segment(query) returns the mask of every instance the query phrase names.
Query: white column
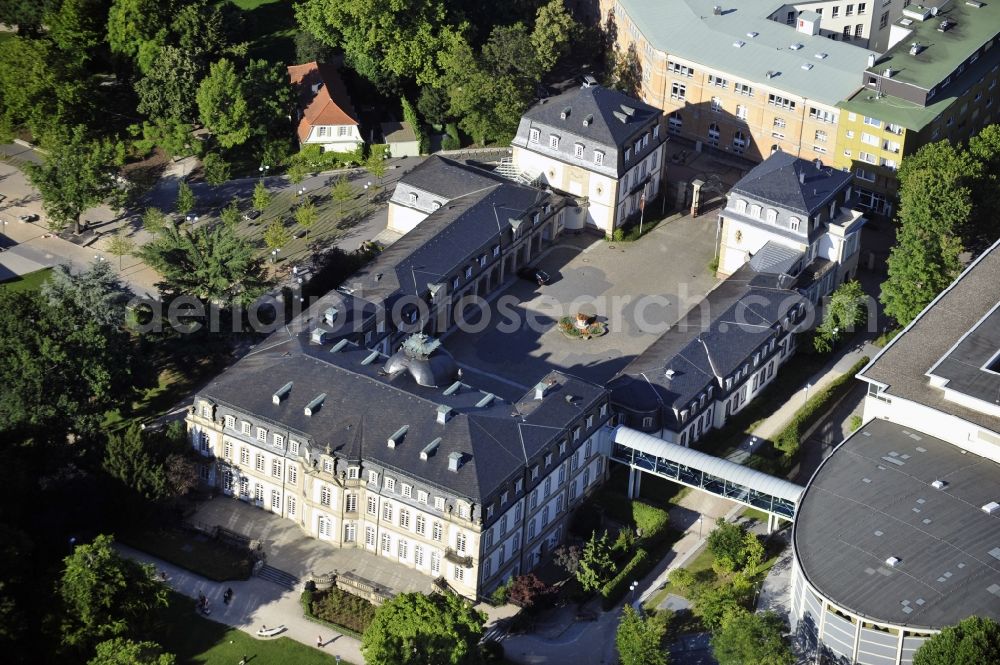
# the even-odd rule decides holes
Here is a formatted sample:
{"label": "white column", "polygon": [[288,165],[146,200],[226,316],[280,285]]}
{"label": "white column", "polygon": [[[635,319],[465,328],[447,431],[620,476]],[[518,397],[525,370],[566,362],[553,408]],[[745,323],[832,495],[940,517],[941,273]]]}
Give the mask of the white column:
{"label": "white column", "polygon": [[635,480],[635,474],[638,472],[633,467],[629,467],[629,469],[627,495],[629,499],[634,498]]}

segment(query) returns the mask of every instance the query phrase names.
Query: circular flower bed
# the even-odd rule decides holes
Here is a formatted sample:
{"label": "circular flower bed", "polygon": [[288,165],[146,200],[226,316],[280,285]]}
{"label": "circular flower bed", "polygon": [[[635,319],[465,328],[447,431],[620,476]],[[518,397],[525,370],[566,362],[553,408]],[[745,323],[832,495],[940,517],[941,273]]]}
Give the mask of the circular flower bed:
{"label": "circular flower bed", "polygon": [[593,337],[599,337],[607,332],[607,328],[606,324],[596,321],[594,317],[589,317],[581,313],[574,317],[565,317],[561,318],[558,325],[561,332],[567,337],[577,339],[589,339]]}

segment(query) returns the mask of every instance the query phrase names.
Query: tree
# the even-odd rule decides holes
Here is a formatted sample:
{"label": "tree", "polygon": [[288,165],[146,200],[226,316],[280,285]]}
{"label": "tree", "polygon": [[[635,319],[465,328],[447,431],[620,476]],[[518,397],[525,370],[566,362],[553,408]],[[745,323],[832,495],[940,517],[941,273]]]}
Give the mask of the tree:
{"label": "tree", "polygon": [[645,617],[636,612],[631,605],[626,604],[617,630],[615,639],[621,665],[666,665],[669,661],[667,653],[662,644],[667,627],[662,615]]}
{"label": "tree", "polygon": [[[423,124],[422,124],[415,108],[404,95],[401,99],[401,108],[404,121],[411,125],[418,142],[418,147],[420,154],[426,154],[429,150],[429,142]],[[369,168],[369,171],[378,178],[379,185],[385,170],[384,163],[380,170],[377,174]],[[382,158],[386,155],[372,153],[369,157],[369,162],[376,158]]]}
{"label": "tree", "polygon": [[675,568],[668,573],[668,579],[671,585],[680,592],[681,595],[688,595],[694,588],[696,583],[696,579],[693,572],[686,568]]}
{"label": "tree", "polygon": [[754,533],[747,531],[744,537],[744,546],[741,553],[742,567],[742,571],[746,579],[753,579],[757,575],[766,555],[766,550],[758,537]]}
{"label": "tree", "polygon": [[10,26],[16,26],[19,35],[34,35],[41,29],[44,14],[53,5],[53,0],[2,0],[0,4],[0,22]]}
{"label": "tree", "polygon": [[104,139],[89,139],[83,126],[76,126],[71,129],[48,135],[43,142],[49,151],[42,164],[29,164],[25,166],[27,176],[33,186],[40,192],[50,225],[57,229],[70,225],[74,233],[78,233],[80,218],[86,209],[112,199],[113,203],[119,203],[124,192],[118,185],[116,178],[119,169],[123,166],[125,157],[124,146],[120,142]]}
{"label": "tree", "polygon": [[123,284],[107,262],[94,262],[89,269],[74,275],[66,265],[58,265],[53,268],[48,280],[41,286],[40,293],[47,301],[49,306],[61,312],[70,312],[75,317],[93,321],[103,326],[116,329],[124,327],[126,320],[126,304],[131,293]]}
{"label": "tree", "polygon": [[201,146],[193,141],[190,124],[176,119],[159,119],[151,122],[147,121],[129,126],[128,130],[134,141],[133,146],[141,154],[146,154],[158,147],[170,158],[195,154]]}
{"label": "tree", "polygon": [[743,564],[743,553],[745,549],[745,529],[740,525],[728,522],[720,516],[716,523],[716,527],[709,536],[707,540],[708,547],[716,561],[720,562],[730,570],[739,570]]}
{"label": "tree", "polygon": [[485,616],[468,605],[463,599],[453,594],[438,594],[430,596],[419,593],[401,594],[379,606],[373,620],[362,639],[362,652],[368,665],[471,665],[478,662],[478,644],[483,634]]}
{"label": "tree", "polygon": [[189,52],[173,46],[165,46],[159,50],[158,55],[142,78],[135,83],[135,91],[139,99],[138,111],[155,120],[178,120],[188,124],[197,119],[196,104],[192,91],[196,90],[205,70],[193,60]]}
{"label": "tree", "polygon": [[959,255],[965,246],[963,234],[967,232],[973,206],[970,180],[976,178],[981,167],[972,156],[947,142],[927,144],[902,162],[899,171],[900,184],[897,241],[888,258],[888,277],[882,285],[881,299],[887,313],[902,326],[907,324],[942,290],[956,277],[960,269]]}
{"label": "tree", "polygon": [[113,0],[108,15],[107,40],[113,53],[124,56],[135,62],[139,61],[140,51],[151,43],[162,44],[165,38],[162,26],[168,23],[167,14],[170,10],[170,3],[165,3],[158,0]]}
{"label": "tree", "polygon": [[449,118],[448,114],[450,102],[447,92],[444,88],[431,85],[427,85],[422,88],[419,96],[417,100],[417,108],[421,116],[430,124],[439,126],[444,124]]}
{"label": "tree", "polygon": [[212,64],[208,74],[199,85],[197,93],[197,101],[201,122],[211,132],[222,147],[229,148],[243,144],[251,137],[251,115],[240,78],[236,74],[235,68],[229,60],[223,59]]}
{"label": "tree", "polygon": [[612,71],[609,86],[638,99],[642,80],[642,67],[634,44],[630,44],[624,52],[614,49]]}
{"label": "tree", "polygon": [[193,230],[168,226],[161,229],[157,238],[140,249],[139,256],[165,278],[156,286],[169,295],[190,295],[221,305],[248,304],[266,292],[271,284],[265,275],[263,263],[250,243],[236,234],[233,227],[218,223],[211,228],[203,227]]}
{"label": "tree", "polygon": [[[130,396],[133,363],[132,342],[125,332],[91,316],[71,298],[52,300],[40,293],[16,293],[5,290],[0,293],[0,380],[5,388],[0,393],[0,431],[8,432],[9,440],[27,441],[33,437],[65,444],[67,433],[92,433],[99,425],[106,411]],[[89,295],[80,299],[90,302],[100,301],[99,296]]]}
{"label": "tree", "polygon": [[122,269],[123,256],[132,254],[136,246],[134,239],[129,236],[129,230],[125,225],[109,239],[107,250],[110,254],[119,258],[119,270]]}
{"label": "tree", "polygon": [[144,229],[152,233],[156,233],[161,228],[167,224],[167,218],[164,212],[158,208],[154,207],[148,207],[142,215],[142,223]]}
{"label": "tree", "polygon": [[599,539],[594,531],[584,547],[577,572],[577,579],[585,591],[595,591],[605,584],[614,575],[614,564],[611,557],[611,548],[608,542],[607,532],[604,532]]}
{"label": "tree", "polygon": [[119,637],[101,642],[96,645],[94,657],[89,660],[87,665],[174,665],[176,661],[174,654],[164,653],[162,647],[157,643],[148,641],[138,642]]}
{"label": "tree", "polygon": [[545,603],[551,599],[556,590],[545,583],[533,573],[512,577],[508,592],[508,600],[524,609],[529,610]]}
{"label": "tree", "polygon": [[27,126],[35,136],[40,136],[54,128],[70,124],[78,114],[78,109],[86,106],[85,86],[82,80],[63,62],[50,41],[43,39],[32,39],[20,36],[12,36],[0,42],[0,110],[0,128],[7,135],[21,126]]}
{"label": "tree", "polygon": [[830,351],[845,333],[852,332],[866,321],[867,315],[868,296],[864,292],[860,283],[855,280],[841,285],[832,293],[827,302],[822,323],[817,327],[814,339],[814,348],[821,353]]}
{"label": "tree", "polygon": [[144,439],[143,430],[134,424],[123,433],[115,433],[110,435],[106,444],[103,465],[104,470],[111,476],[146,500],[154,502],[165,498],[171,494],[164,466],[156,457],[154,452]]}
{"label": "tree", "polygon": [[784,637],[785,627],[780,617],[770,611],[764,614],[755,614],[741,608],[726,616],[719,629],[714,632],[711,638],[713,654],[719,665],[744,665],[749,662],[758,665],[792,665],[796,660]]}
{"label": "tree", "polygon": [[563,545],[554,550],[554,560],[557,565],[571,575],[576,575],[582,554],[582,549],[577,545]]}
{"label": "tree", "polygon": [[913,656],[913,665],[974,665],[1000,662],[1000,624],[990,618],[971,616],[952,626],[946,627],[923,643]]}
{"label": "tree", "polygon": [[166,587],[154,578],[154,567],[149,564],[141,564],[122,557],[113,549],[113,539],[107,535],[98,535],[91,544],[78,545],[70,556],[65,558],[59,591],[66,609],[62,631],[64,644],[81,645],[113,637],[126,635],[138,629],[147,621],[149,612],[155,608],[167,606],[168,599]]}
{"label": "tree", "polygon": [[311,201],[306,201],[297,208],[295,212],[295,217],[296,223],[300,226],[308,233],[318,220],[318,215],[316,207]]}
{"label": "tree", "polygon": [[973,212],[965,233],[966,245],[975,252],[992,244],[996,239],[996,212],[1000,207],[1000,124],[991,123],[968,141],[968,152],[978,163],[980,167],[971,184],[973,204]]}
{"label": "tree", "polygon": [[[742,609],[747,600],[747,584],[730,584],[703,590],[697,596],[694,608],[694,613],[701,618],[703,624],[711,630],[715,631],[721,626],[726,616]],[[734,576],[734,580],[738,578]]]}
{"label": "tree", "polygon": [[533,47],[534,58],[542,72],[546,73],[551,71],[563,56],[567,54],[569,50],[572,36],[579,28],[566,8],[563,0],[552,0],[537,10],[535,25],[530,40]]}
{"label": "tree", "polygon": [[178,46],[183,50],[191,54],[198,62],[207,65],[209,60],[216,58],[231,49],[228,41],[226,21],[219,3],[208,0],[183,0],[175,10],[170,26],[170,31]]}
{"label": "tree", "polygon": [[80,67],[93,56],[99,53],[99,49],[105,37],[105,15],[101,0],[62,0],[58,3],[49,5],[44,21],[47,35],[53,42],[63,58],[70,60],[74,68]]}
{"label": "tree", "polygon": [[[293,106],[293,89],[288,85],[287,72],[283,66],[263,60],[250,60],[242,75],[242,85],[249,107],[251,132],[256,136],[263,137],[273,134],[282,134],[290,130],[288,117]],[[278,163],[274,161],[265,163]]]}
{"label": "tree", "polygon": [[535,54],[535,48],[532,37],[522,22],[507,26],[500,25],[493,28],[488,39],[482,47],[482,57],[484,68],[494,75],[515,76],[534,84],[540,79],[543,69]]}
{"label": "tree", "polygon": [[342,216],[343,212],[343,205],[354,196],[354,192],[353,188],[348,180],[344,175],[337,178],[331,191],[331,196],[338,205],[338,214]]}
{"label": "tree", "polygon": [[230,165],[218,154],[213,152],[206,155],[202,162],[203,170],[205,179],[208,184],[216,186],[221,185],[228,181],[230,177]]}
{"label": "tree", "polygon": [[274,219],[266,228],[263,235],[264,241],[269,250],[281,249],[291,241],[292,235],[285,227],[284,223],[278,219]]}
{"label": "tree", "polygon": [[324,63],[329,61],[333,55],[333,49],[319,40],[311,33],[304,30],[296,30],[294,35],[295,57],[295,62],[305,63],[314,61],[320,63]]}
{"label": "tree", "polygon": [[363,165],[375,180],[376,186],[381,186],[381,179],[385,176],[386,168],[384,154],[372,153],[365,161]]}
{"label": "tree", "polygon": [[224,225],[234,228],[240,223],[241,215],[238,200],[234,199],[220,212],[220,218]]}
{"label": "tree", "polygon": [[184,216],[191,212],[196,206],[196,198],[190,186],[185,181],[179,181],[175,204],[175,210],[179,215]]}
{"label": "tree", "polygon": [[264,184],[262,180],[255,185],[252,195],[252,205],[254,209],[260,212],[263,212],[271,202],[271,195]]}

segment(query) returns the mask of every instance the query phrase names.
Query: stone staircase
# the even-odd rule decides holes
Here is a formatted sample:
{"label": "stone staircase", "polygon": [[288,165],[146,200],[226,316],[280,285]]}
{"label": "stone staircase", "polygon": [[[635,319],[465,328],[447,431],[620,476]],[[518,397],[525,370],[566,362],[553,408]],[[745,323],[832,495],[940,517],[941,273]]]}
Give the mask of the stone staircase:
{"label": "stone staircase", "polygon": [[519,170],[513,163],[510,157],[502,158],[495,172],[505,178],[518,183],[531,186],[537,184],[540,177],[540,173],[531,173]]}
{"label": "stone staircase", "polygon": [[298,585],[300,580],[289,573],[265,564],[256,573],[257,577],[271,582],[289,590],[294,590]]}

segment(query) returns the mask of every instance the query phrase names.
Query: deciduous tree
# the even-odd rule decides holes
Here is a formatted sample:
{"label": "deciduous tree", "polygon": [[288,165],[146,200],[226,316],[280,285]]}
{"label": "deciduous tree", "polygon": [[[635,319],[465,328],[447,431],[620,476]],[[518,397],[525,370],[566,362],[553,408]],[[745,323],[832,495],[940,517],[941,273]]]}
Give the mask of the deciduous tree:
{"label": "deciduous tree", "polygon": [[42,163],[26,165],[26,173],[32,185],[39,190],[50,225],[57,229],[65,228],[68,224],[74,232],[79,232],[80,217],[86,209],[109,200],[116,204],[120,202],[125,192],[119,185],[117,176],[125,158],[124,146],[120,142],[104,139],[91,139],[83,126],[76,126],[68,130],[50,133],[43,142],[49,151]]}
{"label": "deciduous tree", "polygon": [[170,4],[159,0],[113,0],[108,15],[107,38],[112,52],[124,56],[133,61],[138,62],[141,49],[151,43],[162,45],[166,40],[164,26],[169,23],[167,15],[170,10]]}
{"label": "deciduous tree", "polygon": [[94,657],[89,660],[87,665],[174,665],[176,659],[173,654],[165,653],[159,644],[149,641],[138,642],[123,638],[115,638],[101,642],[96,645]]}
{"label": "deciduous tree", "polygon": [[576,575],[578,580],[585,591],[595,591],[605,584],[614,575],[614,565],[611,555],[611,547],[608,541],[607,532],[603,533],[599,539],[594,531],[583,550]]}
{"label": "deciduous tree", "polygon": [[921,646],[913,656],[913,665],[974,665],[1000,662],[1000,624],[993,620],[985,617],[971,616],[954,625],[942,629],[940,633],[934,635]]}
{"label": "deciduous tree", "polygon": [[151,609],[167,606],[167,591],[163,584],[154,579],[153,565],[138,563],[120,556],[112,547],[113,541],[109,535],[98,535],[92,543],[75,546],[74,553],[65,558],[59,591],[66,608],[62,632],[64,644],[73,645],[84,645],[127,634],[146,624]]}
{"label": "deciduous tree", "polygon": [[298,206],[295,212],[295,217],[296,223],[300,226],[308,233],[318,220],[318,214],[316,206],[311,201],[307,201]]}
{"label": "deciduous tree", "polygon": [[534,573],[530,573],[513,577],[508,592],[508,600],[527,610],[532,609],[549,601],[555,593],[555,589],[546,584]]}
{"label": "deciduous tree", "polygon": [[263,235],[264,241],[269,250],[281,249],[286,246],[291,240],[292,236],[282,221],[278,219],[274,219],[266,228]]}
{"label": "deciduous tree", "polygon": [[714,631],[711,640],[713,655],[720,665],[745,665],[750,662],[759,665],[793,665],[795,658],[784,636],[785,629],[782,620],[772,612],[761,614],[755,614],[741,608],[726,615],[718,630]]}
{"label": "deciduous tree", "polygon": [[372,622],[363,635],[362,646],[365,662],[371,665],[472,665],[479,661],[478,644],[482,636],[485,617],[455,594],[440,594],[429,596],[419,593],[405,593],[397,596],[379,607]]}
{"label": "deciduous tree", "polygon": [[863,290],[860,283],[855,280],[841,285],[832,293],[825,307],[822,323],[817,327],[814,339],[814,348],[820,352],[829,352],[843,336],[856,330],[858,326],[863,325],[867,318],[868,306],[868,297]]}
{"label": "deciduous tree", "polygon": [[343,215],[343,205],[354,196],[354,190],[347,178],[343,176],[339,176],[331,189],[331,196],[338,205],[338,214]]}
{"label": "deciduous tree", "polygon": [[192,189],[186,182],[182,181],[178,183],[178,188],[175,201],[175,210],[179,215],[184,216],[191,212],[195,208],[197,201]]}
{"label": "deciduous tree", "polygon": [[209,153],[203,158],[202,163],[203,171],[205,180],[208,184],[216,186],[224,184],[230,177],[230,165],[218,153]]}
{"label": "deciduous tree", "polygon": [[263,212],[271,202],[271,194],[262,181],[258,181],[255,186],[252,195],[252,205],[254,209],[260,212]]}
{"label": "deciduous tree", "polygon": [[723,518],[719,518],[716,523],[716,527],[708,536],[707,545],[713,556],[717,561],[724,562],[726,567],[730,570],[737,570],[742,568],[745,545],[745,531],[742,526],[728,522]]}
{"label": "deciduous tree", "polygon": [[138,111],[148,116],[155,121],[175,120],[189,124],[197,119],[198,111],[194,92],[204,74],[204,68],[193,59],[190,53],[180,48],[168,45],[162,48],[144,76],[135,83],[135,91],[139,100]]}
{"label": "deciduous tree", "polygon": [[531,36],[534,57],[542,73],[546,73],[552,70],[563,56],[569,52],[572,37],[578,26],[566,8],[563,0],[552,0],[537,10],[535,24]]}
{"label": "deciduous tree", "polygon": [[208,74],[198,87],[197,98],[200,119],[204,126],[211,132],[222,147],[229,148],[242,144],[251,137],[251,115],[241,81],[232,62],[225,58],[212,64]]}
{"label": "deciduous tree", "polygon": [[124,255],[130,255],[134,252],[136,245],[135,241],[129,234],[129,228],[123,227],[110,238],[107,246],[107,250],[111,255],[119,258],[119,270],[122,270],[122,263]]}
{"label": "deciduous tree", "polygon": [[631,605],[626,604],[618,626],[615,639],[621,665],[666,665],[669,661],[667,653],[662,644],[667,627],[662,615],[645,617],[636,612]]}
{"label": "deciduous tree", "polygon": [[249,122],[253,135],[260,137],[283,134],[292,131],[288,120],[293,104],[292,88],[288,84],[287,73],[282,65],[264,60],[251,60],[247,65],[242,75],[242,84],[245,96],[249,105],[250,117]]}

